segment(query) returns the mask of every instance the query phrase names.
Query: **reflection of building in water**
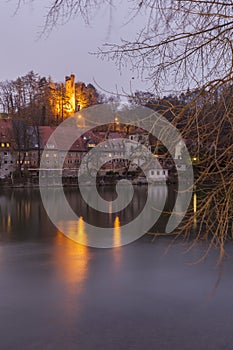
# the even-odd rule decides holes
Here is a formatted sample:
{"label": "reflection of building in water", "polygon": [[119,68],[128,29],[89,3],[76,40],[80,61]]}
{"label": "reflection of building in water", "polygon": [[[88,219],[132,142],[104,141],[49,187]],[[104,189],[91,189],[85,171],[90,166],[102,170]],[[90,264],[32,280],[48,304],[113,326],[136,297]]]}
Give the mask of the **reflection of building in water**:
{"label": "reflection of building in water", "polygon": [[117,247],[121,246],[121,227],[119,218],[118,215],[115,219],[114,224],[114,229],[113,246],[115,247]]}
{"label": "reflection of building in water", "polygon": [[196,228],[197,224],[197,219],[196,215],[197,211],[197,194],[195,191],[193,194],[193,204],[194,220],[194,229]]}
{"label": "reflection of building in water", "polygon": [[166,184],[159,184],[155,186],[151,185],[150,186],[150,190],[148,192],[150,197],[149,197],[151,202],[156,204],[157,203],[161,201],[163,203],[165,198],[165,202],[168,194],[168,188]]}
{"label": "reflection of building in water", "polygon": [[13,208],[11,204],[12,204],[10,198],[5,196],[0,196],[0,226],[1,232],[3,232],[7,234],[9,234],[11,233],[12,223],[12,212]]}
{"label": "reflection of building in water", "polygon": [[[77,303],[79,295],[83,292],[88,273],[89,267],[89,249],[87,246],[78,244],[69,239],[62,234],[58,231],[55,238],[55,245],[53,249],[55,262],[54,266],[56,274],[56,277],[62,281],[66,280],[65,284],[69,290],[71,294],[75,293]],[[64,311],[65,314],[69,314],[72,313],[72,306],[67,302],[67,307]],[[64,285],[63,281],[61,285]],[[82,223],[79,225],[82,226]],[[77,223],[76,226],[77,229]],[[81,302],[80,305],[81,308]]]}
{"label": "reflection of building in water", "polygon": [[121,261],[122,254],[122,250],[121,246],[122,242],[121,235],[121,226],[119,217],[117,216],[115,219],[114,223],[113,238],[113,245],[114,249],[112,250],[115,264],[115,267],[118,267]]}
{"label": "reflection of building in water", "polygon": [[[15,239],[20,239],[25,238],[26,234],[30,240],[39,235],[41,224],[41,218],[44,214],[44,210],[41,205],[41,201],[39,191],[36,190],[32,191],[22,191],[22,189],[11,189],[11,191],[0,194],[0,230],[2,234],[3,239],[8,239],[11,235],[15,235]],[[43,219],[43,226],[48,222]]]}
{"label": "reflection of building in water", "polygon": [[189,205],[190,199],[190,188],[186,188],[181,191],[175,191],[177,194],[175,204],[171,215],[169,219],[170,222],[169,223],[170,226],[176,227],[179,225],[180,221],[185,214],[187,209],[187,202]]}
{"label": "reflection of building in water", "polygon": [[[87,235],[85,222],[82,216],[80,216],[78,220],[79,221],[71,220],[61,220],[57,222],[57,224],[60,230],[65,233],[68,238],[75,241],[82,245],[88,246],[88,235]],[[57,211],[57,218],[59,217],[63,217],[62,212],[60,215]]]}
{"label": "reflection of building in water", "polygon": [[88,241],[87,234],[85,230],[85,220],[84,222],[83,217],[80,217],[77,224],[77,236],[76,236],[78,240],[79,243],[86,246],[87,244],[88,246]]}

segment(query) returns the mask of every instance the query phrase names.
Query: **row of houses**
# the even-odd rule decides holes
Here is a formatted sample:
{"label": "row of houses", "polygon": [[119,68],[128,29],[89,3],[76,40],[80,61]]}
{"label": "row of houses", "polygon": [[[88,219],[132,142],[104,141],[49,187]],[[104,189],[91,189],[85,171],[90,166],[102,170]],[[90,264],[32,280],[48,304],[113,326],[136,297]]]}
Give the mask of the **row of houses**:
{"label": "row of houses", "polygon": [[[42,126],[28,126],[23,121],[8,119],[0,119],[0,179],[13,178],[18,176],[31,177],[38,177],[40,171],[43,177],[53,177],[62,174],[63,177],[78,177],[78,171],[82,173],[97,174],[101,176],[112,173],[123,175],[134,172],[140,174],[141,167],[147,173],[148,178],[164,180],[168,177],[168,170],[173,164],[167,155],[157,153],[158,149],[158,144],[155,139],[151,138],[148,132],[140,128],[136,128],[129,131],[120,130],[116,131],[100,131],[96,129],[88,130],[82,130],[81,136],[76,139],[70,147],[70,141],[77,130],[69,126],[62,127]],[[185,170],[185,165],[182,159],[182,150],[183,144],[179,142],[175,147],[173,158],[180,160],[180,170]]]}
{"label": "row of houses", "polygon": [[[142,156],[142,149],[139,149],[138,145],[142,145],[147,149],[151,149],[151,145],[149,140],[149,136],[147,132],[139,128],[128,134],[125,132],[116,132],[112,131],[104,132],[94,130],[85,132],[69,147],[70,137],[74,132],[73,128],[69,127],[59,128],[59,133],[54,133],[57,127],[45,126],[27,126],[23,121],[8,119],[0,119],[0,178],[3,179],[18,175],[31,176],[38,176],[39,168],[46,172],[58,169],[62,167],[64,176],[77,176],[77,170],[85,157],[88,153],[88,167],[96,169],[103,163],[102,170],[105,173],[112,170],[122,172],[129,164],[128,158],[135,161],[137,166],[141,166]],[[43,152],[43,164],[40,163]],[[93,149],[98,149],[98,153],[93,151]]]}

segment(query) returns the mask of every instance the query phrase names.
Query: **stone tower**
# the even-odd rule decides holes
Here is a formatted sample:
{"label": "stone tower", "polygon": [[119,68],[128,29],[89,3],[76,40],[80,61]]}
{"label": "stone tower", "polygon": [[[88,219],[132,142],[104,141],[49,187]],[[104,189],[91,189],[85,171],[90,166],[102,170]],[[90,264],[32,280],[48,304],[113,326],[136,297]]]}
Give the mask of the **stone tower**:
{"label": "stone tower", "polygon": [[66,103],[66,111],[68,115],[71,115],[76,112],[75,97],[75,75],[73,74],[69,75],[71,76],[66,76],[65,81],[65,85]]}

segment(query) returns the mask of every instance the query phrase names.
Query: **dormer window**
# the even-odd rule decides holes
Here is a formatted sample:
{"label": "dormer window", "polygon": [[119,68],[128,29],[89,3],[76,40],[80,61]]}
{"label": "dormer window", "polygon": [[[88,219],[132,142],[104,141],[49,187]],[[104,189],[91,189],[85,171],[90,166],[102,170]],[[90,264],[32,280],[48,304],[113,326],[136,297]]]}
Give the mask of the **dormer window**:
{"label": "dormer window", "polygon": [[54,149],[54,144],[47,144],[47,148],[50,149]]}

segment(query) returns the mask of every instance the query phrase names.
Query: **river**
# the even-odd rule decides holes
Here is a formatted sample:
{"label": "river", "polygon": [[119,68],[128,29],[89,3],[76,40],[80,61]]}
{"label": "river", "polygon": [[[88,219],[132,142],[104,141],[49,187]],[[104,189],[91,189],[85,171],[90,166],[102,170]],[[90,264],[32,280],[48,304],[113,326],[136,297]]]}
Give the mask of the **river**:
{"label": "river", "polygon": [[[232,245],[227,246],[229,256],[224,262],[221,275],[220,268],[216,264],[219,251],[212,249],[205,261],[196,263],[206,250],[206,243],[200,243],[189,251],[189,245],[180,239],[172,243],[170,237],[158,237],[152,242],[151,236],[147,235],[128,245],[112,249],[99,249],[77,244],[59,232],[49,219],[44,209],[37,189],[4,189],[0,194],[0,350],[7,350],[48,350],[72,349],[89,350],[126,350],[157,349],[161,350],[232,349],[233,339],[232,325],[233,317],[233,284]],[[80,195],[76,189],[66,189],[66,195],[75,208]],[[138,211],[143,199],[143,186],[136,191],[135,203]],[[105,225],[109,225],[109,215],[105,218],[97,216],[95,220],[99,220]],[[87,208],[82,206],[82,217],[89,216]],[[160,231],[164,225],[163,218],[158,225]],[[110,220],[113,224],[117,217],[113,215]],[[106,189],[107,196],[111,193],[111,189]]]}

